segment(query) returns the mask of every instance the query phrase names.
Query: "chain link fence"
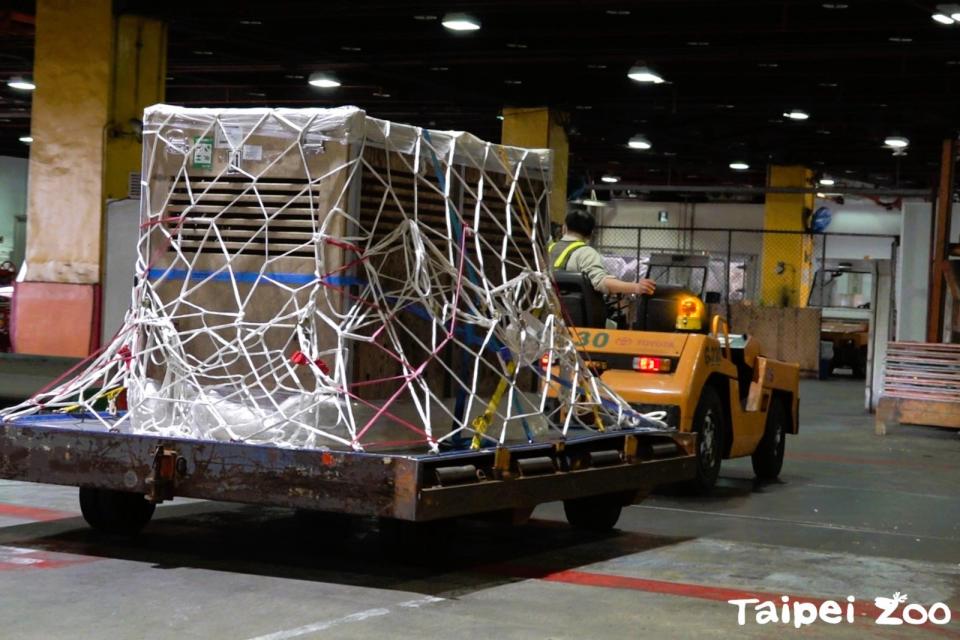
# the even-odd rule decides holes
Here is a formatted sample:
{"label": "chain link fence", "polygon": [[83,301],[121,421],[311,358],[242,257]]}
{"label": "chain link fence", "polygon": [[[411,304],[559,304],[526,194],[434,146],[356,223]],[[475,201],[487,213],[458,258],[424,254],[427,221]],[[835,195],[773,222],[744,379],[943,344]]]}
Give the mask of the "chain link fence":
{"label": "chain link fence", "polygon": [[[882,308],[890,310],[889,328],[893,326],[895,286],[892,282],[898,245],[896,236],[840,233],[830,234],[754,229],[701,229],[666,227],[599,226],[594,231],[593,244],[604,256],[609,273],[629,282],[647,276],[662,284],[683,285],[713,302],[712,311],[726,316],[733,332],[769,333],[767,342],[776,343],[778,356],[800,362],[804,370],[818,369],[822,324],[833,315],[846,321],[870,316],[869,310],[877,304],[876,295],[888,296]],[[890,286],[878,290],[876,261],[889,261],[883,272],[891,275]]]}

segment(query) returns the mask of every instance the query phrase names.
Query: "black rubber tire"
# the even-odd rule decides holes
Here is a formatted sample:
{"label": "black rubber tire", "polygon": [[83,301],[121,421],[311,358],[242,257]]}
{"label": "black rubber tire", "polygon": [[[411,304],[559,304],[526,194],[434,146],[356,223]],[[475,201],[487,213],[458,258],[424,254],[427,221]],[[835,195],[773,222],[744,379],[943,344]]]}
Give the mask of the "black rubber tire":
{"label": "black rubber tire", "polygon": [[625,499],[624,495],[620,493],[613,493],[566,500],[563,502],[565,515],[568,522],[572,527],[583,530],[597,532],[604,532],[612,530],[616,525],[620,517]]}
{"label": "black rubber tire", "polygon": [[789,413],[783,399],[773,398],[768,413],[763,437],[751,457],[754,472],[758,479],[767,481],[774,480],[778,477],[782,469],[783,464],[787,429],[789,428]]}
{"label": "black rubber tire", "polygon": [[724,406],[717,390],[710,386],[704,386],[694,414],[693,430],[697,435],[697,474],[690,484],[693,491],[700,494],[708,494],[717,482],[724,450],[725,418]]}
{"label": "black rubber tire", "polygon": [[81,512],[87,523],[94,529],[105,533],[132,536],[140,532],[150,520],[155,510],[155,504],[149,502],[140,494],[104,489],[81,487],[79,493]]}

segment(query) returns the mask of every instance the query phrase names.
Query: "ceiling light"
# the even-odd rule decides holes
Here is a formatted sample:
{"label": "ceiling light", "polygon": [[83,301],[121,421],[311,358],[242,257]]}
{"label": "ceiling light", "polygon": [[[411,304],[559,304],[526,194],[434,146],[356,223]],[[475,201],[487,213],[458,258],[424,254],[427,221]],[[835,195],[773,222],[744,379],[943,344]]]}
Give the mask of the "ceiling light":
{"label": "ceiling light", "polygon": [[342,45],[341,50],[349,52],[358,52],[362,51],[362,47],[350,46],[343,46]]}
{"label": "ceiling light", "polygon": [[593,106],[589,105],[577,105],[576,104],[575,109],[580,110],[591,110]]}
{"label": "ceiling light", "polygon": [[620,182],[620,177],[613,175],[608,175],[601,176],[601,181],[605,183],[609,183],[611,184]]}
{"label": "ceiling light", "polygon": [[26,135],[27,136],[23,136],[19,137],[19,141],[26,144],[30,144],[34,141],[33,140],[32,136]]}
{"label": "ceiling light", "polygon": [[708,46],[711,44],[709,42],[705,41],[688,41],[687,44],[688,46],[703,47]]}
{"label": "ceiling light", "polygon": [[733,162],[729,164],[729,167],[734,170],[740,171],[744,171],[750,168],[749,164],[745,162],[741,162]]}
{"label": "ceiling light", "polygon": [[196,55],[205,56],[211,56],[213,55],[213,51],[207,50],[193,50],[192,53]]}
{"label": "ceiling light", "polygon": [[585,199],[581,202],[584,206],[593,207],[604,207],[608,204],[606,202],[594,199]]}
{"label": "ceiling light", "polygon": [[901,149],[905,148],[910,145],[910,141],[906,137],[898,136],[888,136],[884,141],[884,145],[891,148],[897,149]]}
{"label": "ceiling light", "polygon": [[628,77],[636,82],[647,83],[660,84],[665,82],[663,78],[649,67],[641,64],[637,64],[630,68],[628,72]]}
{"label": "ceiling light", "polygon": [[262,25],[262,21],[258,20],[251,20],[247,19],[249,20],[241,20],[238,22],[242,25],[251,26],[257,26]]}
{"label": "ceiling light", "polygon": [[36,86],[31,80],[18,76],[10,78],[7,82],[7,86],[11,88],[23,91],[31,91],[35,90]]}
{"label": "ceiling light", "polygon": [[419,15],[414,15],[414,19],[420,21],[433,21],[437,20],[438,16],[434,15],[424,14]]}
{"label": "ceiling light", "polygon": [[506,118],[502,115],[497,115],[496,118],[501,121],[504,121],[505,119]]}
{"label": "ceiling light", "polygon": [[631,10],[619,9],[607,9],[605,13],[609,15],[620,16],[626,16],[631,14]]}
{"label": "ceiling light", "polygon": [[945,14],[941,13],[936,13],[931,16],[933,20],[941,24],[948,25],[954,24],[955,20],[951,17]]}
{"label": "ceiling light", "polygon": [[450,31],[461,31],[466,32],[479,30],[481,27],[479,20],[465,13],[451,13],[445,15],[441,24]]}
{"label": "ceiling light", "polygon": [[310,74],[308,84],[320,88],[333,88],[340,87],[341,83],[333,76],[329,74],[321,72],[315,72]]}
{"label": "ceiling light", "polygon": [[509,80],[504,80],[505,84],[512,85],[521,85],[523,80],[519,80],[511,79]]}
{"label": "ceiling light", "polygon": [[383,92],[377,91],[379,92],[374,92],[371,94],[373,97],[384,98],[390,98],[391,94]]}
{"label": "ceiling light", "polygon": [[820,129],[816,131],[817,134],[824,135],[831,135],[832,131],[824,129]]}
{"label": "ceiling light", "polygon": [[823,178],[819,180],[819,184],[823,186],[834,186],[835,184],[835,180],[830,178]]}
{"label": "ceiling light", "polygon": [[512,43],[507,43],[506,47],[508,48],[519,49],[527,49],[528,47],[529,46],[523,43],[518,43],[514,42]]}
{"label": "ceiling light", "polygon": [[439,72],[444,72],[449,70],[449,68],[445,66],[432,66],[434,67],[430,67],[430,71]]}
{"label": "ceiling light", "polygon": [[914,40],[909,37],[904,37],[894,36],[889,38],[889,42],[900,43],[910,43]]}
{"label": "ceiling light", "polygon": [[588,64],[587,67],[589,69],[602,70],[607,68],[607,64]]}
{"label": "ceiling light", "polygon": [[810,117],[809,114],[801,110],[795,109],[783,113],[783,116],[793,120],[801,121],[806,120]]}
{"label": "ceiling light", "polygon": [[848,9],[849,5],[845,3],[822,3],[823,8],[831,10],[837,10]]}
{"label": "ceiling light", "polygon": [[638,135],[631,138],[628,142],[628,146],[633,149],[646,150],[652,148],[651,142],[643,136]]}
{"label": "ceiling light", "polygon": [[[301,74],[286,74],[283,78],[290,79],[302,79],[306,77]],[[168,80],[170,79],[169,77]]]}

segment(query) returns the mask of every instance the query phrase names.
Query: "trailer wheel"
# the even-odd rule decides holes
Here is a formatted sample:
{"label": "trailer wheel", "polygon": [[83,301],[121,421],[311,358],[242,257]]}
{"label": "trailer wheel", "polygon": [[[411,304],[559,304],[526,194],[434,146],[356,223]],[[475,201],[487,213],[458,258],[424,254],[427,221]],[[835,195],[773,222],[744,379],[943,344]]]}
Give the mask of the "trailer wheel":
{"label": "trailer wheel", "polygon": [[789,419],[789,415],[783,401],[779,399],[773,399],[768,412],[764,434],[752,456],[752,465],[756,476],[762,480],[773,480],[778,477],[782,468],[784,458],[786,435]]}
{"label": "trailer wheel", "polygon": [[150,520],[155,510],[155,504],[149,502],[140,494],[104,489],[81,487],[79,491],[79,498],[82,515],[86,521],[93,529],[106,533],[131,536],[139,533]]}
{"label": "trailer wheel", "polygon": [[566,500],[564,502],[564,511],[568,523],[575,528],[595,532],[605,532],[614,528],[620,517],[625,498],[622,493],[613,493]]}
{"label": "trailer wheel", "polygon": [[705,494],[712,490],[718,478],[723,454],[724,423],[725,415],[722,401],[716,389],[711,386],[704,386],[700,399],[694,413],[693,430],[697,435],[697,477],[691,481],[691,487],[696,493]]}

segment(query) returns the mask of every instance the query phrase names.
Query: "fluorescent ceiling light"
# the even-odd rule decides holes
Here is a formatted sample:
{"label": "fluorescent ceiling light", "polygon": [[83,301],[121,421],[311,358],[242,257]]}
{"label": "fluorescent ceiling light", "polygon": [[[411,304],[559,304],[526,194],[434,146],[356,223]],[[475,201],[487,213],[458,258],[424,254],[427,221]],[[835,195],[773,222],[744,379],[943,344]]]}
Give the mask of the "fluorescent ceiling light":
{"label": "fluorescent ceiling light", "polygon": [[441,24],[450,31],[475,31],[481,28],[479,20],[465,13],[451,13],[445,15]]}
{"label": "fluorescent ceiling light", "polygon": [[783,113],[783,116],[793,120],[801,121],[806,120],[810,117],[809,114],[801,110],[795,109]]}
{"label": "fluorescent ceiling light", "polygon": [[7,86],[11,88],[23,91],[31,91],[35,90],[36,86],[31,80],[20,77],[12,77],[7,82]]}
{"label": "fluorescent ceiling light", "polygon": [[631,138],[628,142],[628,146],[633,149],[646,150],[652,148],[651,142],[643,136],[638,135]]}
{"label": "fluorescent ceiling light", "polygon": [[910,145],[909,139],[901,136],[888,136],[883,143],[887,146],[896,149],[901,149],[905,148]]}
{"label": "fluorescent ceiling light", "polygon": [[823,178],[819,180],[819,184],[823,186],[831,186],[835,185],[835,180],[830,178]]}
{"label": "fluorescent ceiling light", "polygon": [[931,16],[933,20],[941,24],[948,25],[954,24],[955,21],[952,17],[942,13],[936,13]]}
{"label": "fluorescent ceiling light", "polygon": [[333,76],[329,74],[320,72],[315,72],[310,75],[308,82],[312,86],[320,88],[333,88],[340,87],[341,83]]}
{"label": "fluorescent ceiling light", "polygon": [[601,176],[601,181],[605,183],[617,183],[620,181],[620,177],[613,175],[608,175]]}
{"label": "fluorescent ceiling light", "polygon": [[594,199],[584,199],[581,204],[590,207],[604,207],[608,204],[606,202]]}
{"label": "fluorescent ceiling light", "polygon": [[19,137],[19,141],[26,144],[29,144],[33,142],[33,140],[32,136],[26,135],[28,136],[23,136]]}
{"label": "fluorescent ceiling light", "polygon": [[629,78],[637,82],[659,84],[666,82],[662,77],[648,66],[639,64],[631,67],[627,74]]}
{"label": "fluorescent ceiling light", "polygon": [[745,162],[741,162],[733,162],[729,164],[729,167],[734,170],[742,171],[747,170],[750,168],[749,164]]}

